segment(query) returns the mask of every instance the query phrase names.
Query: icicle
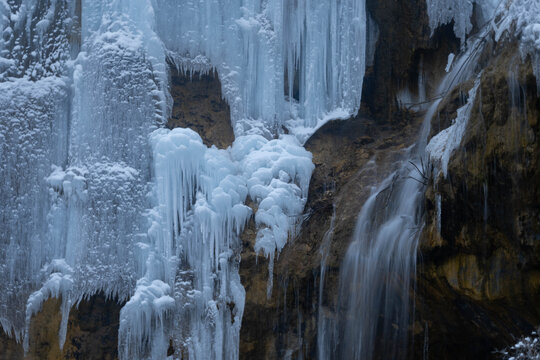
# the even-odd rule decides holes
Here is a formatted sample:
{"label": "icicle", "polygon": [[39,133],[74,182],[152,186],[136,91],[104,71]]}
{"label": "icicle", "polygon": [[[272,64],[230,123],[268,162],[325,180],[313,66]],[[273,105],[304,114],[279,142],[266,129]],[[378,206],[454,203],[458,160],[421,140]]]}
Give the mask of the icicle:
{"label": "icicle", "polygon": [[450,157],[454,151],[460,144],[466,129],[479,85],[480,83],[480,79],[478,76],[473,87],[469,92],[467,103],[457,110],[457,116],[452,125],[446,129],[443,130],[432,138],[426,148],[426,151],[429,155],[431,160],[437,168],[441,169],[445,177],[447,176],[448,168]]}
{"label": "icicle", "polygon": [[[306,0],[292,2],[251,0],[244,3],[237,1],[225,4],[211,0],[196,2],[185,1],[158,0],[156,8],[158,32],[176,64],[190,72],[212,67],[216,68],[222,84],[222,93],[230,105],[233,125],[236,135],[254,133],[270,135],[280,131],[281,125],[285,125],[304,142],[322,122],[330,119],[327,115],[339,111],[349,117],[359,110],[365,64],[366,22],[365,4],[363,0],[350,0],[334,3]],[[299,102],[295,103],[290,96],[296,80],[299,86]],[[265,130],[261,129],[260,123],[264,124]],[[289,81],[285,85],[286,74]]]}

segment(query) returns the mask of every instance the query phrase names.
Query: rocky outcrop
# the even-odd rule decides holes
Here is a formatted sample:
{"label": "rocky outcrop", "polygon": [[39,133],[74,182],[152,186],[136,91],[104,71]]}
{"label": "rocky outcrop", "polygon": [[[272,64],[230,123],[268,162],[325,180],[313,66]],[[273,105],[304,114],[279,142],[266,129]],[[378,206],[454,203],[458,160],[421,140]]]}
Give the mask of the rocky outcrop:
{"label": "rocky outcrop", "polygon": [[[426,225],[422,234],[415,288],[410,295],[415,301],[414,322],[410,329],[411,341],[408,359],[472,359],[497,358],[495,351],[512,343],[515,337],[528,333],[540,323],[539,251],[540,243],[540,197],[538,137],[540,114],[540,103],[530,62],[522,62],[515,42],[505,42],[497,46],[489,44],[479,60],[485,68],[465,137],[450,161],[447,177],[438,177],[426,188],[425,215]],[[256,263],[251,241],[246,240],[241,266],[242,282],[246,288],[247,296],[241,338],[241,357],[246,358],[316,357],[318,305],[332,316],[335,306],[340,265],[350,240],[358,213],[372,186],[388,173],[399,156],[399,149],[415,141],[419,118],[418,107],[399,107],[395,99],[399,89],[416,86],[420,64],[427,80],[426,86],[429,93],[442,75],[448,54],[459,50],[459,44],[451,32],[451,24],[438,30],[429,41],[425,26],[419,25],[411,31],[410,24],[404,27],[381,26],[380,43],[377,47],[375,66],[367,70],[361,113],[357,118],[341,122],[332,122],[321,128],[306,144],[316,166],[311,182],[305,220],[299,235],[286,246],[276,263],[274,271],[274,293],[266,300],[266,262],[260,257]],[[458,108],[463,105],[472,82],[456,85],[443,99],[432,124],[430,137],[451,125]],[[322,303],[318,303],[322,240],[335,210],[335,228],[329,251]],[[368,2],[376,21],[388,22],[397,9],[407,16],[426,16],[405,10],[408,5],[389,4],[386,11]],[[388,50],[397,39],[401,39],[399,56]],[[369,166],[368,159],[376,159],[377,170]],[[439,196],[441,200],[440,223],[437,210]],[[391,28],[407,29],[399,34]]]}
{"label": "rocky outcrop", "polygon": [[[539,137],[540,103],[530,61],[521,62],[516,43],[504,43],[493,49],[492,59],[482,74],[480,87],[462,143],[450,159],[447,178],[441,175],[429,187],[426,194],[426,226],[421,243],[422,260],[419,266],[417,285],[417,322],[415,326],[415,353],[419,357],[425,348],[438,359],[473,358],[487,358],[494,356],[491,352],[511,344],[516,336],[529,333],[540,323],[540,275],[540,156]],[[441,103],[440,113],[453,113],[460,94],[456,89],[448,101]]]}
{"label": "rocky outcrop", "polygon": [[173,107],[171,117],[166,126],[171,129],[177,127],[188,127],[196,131],[201,137],[206,146],[210,146],[214,145],[220,148],[225,148],[231,145],[234,140],[234,135],[230,119],[230,110],[229,106],[222,97],[221,90],[221,84],[216,72],[210,72],[205,74],[197,73],[185,73],[179,70],[174,67],[170,67],[171,79],[170,86],[170,90],[173,101]]}
{"label": "rocky outcrop", "polygon": [[11,338],[6,337],[3,333],[0,337],[0,359],[13,360],[23,359],[30,360],[69,360],[73,359],[104,360],[113,360],[118,358],[117,344],[118,340],[119,315],[122,304],[101,294],[98,294],[82,301],[72,309],[69,315],[66,339],[63,349],[60,350],[58,333],[62,316],[60,310],[61,300],[53,298],[48,300],[44,303],[41,311],[32,318],[29,333],[29,348],[25,357],[22,345]]}

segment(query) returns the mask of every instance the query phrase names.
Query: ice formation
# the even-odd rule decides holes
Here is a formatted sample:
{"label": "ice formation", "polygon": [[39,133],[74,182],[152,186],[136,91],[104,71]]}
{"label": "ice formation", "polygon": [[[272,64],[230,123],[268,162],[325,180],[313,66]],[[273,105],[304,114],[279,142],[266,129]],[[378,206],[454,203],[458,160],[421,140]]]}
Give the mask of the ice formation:
{"label": "ice formation", "polygon": [[476,96],[480,83],[480,79],[477,79],[472,89],[469,91],[467,103],[458,109],[456,119],[454,119],[452,125],[441,131],[431,139],[425,150],[429,155],[432,162],[437,169],[443,173],[446,178],[447,174],[450,157],[456,148],[458,148],[465,133]]}
{"label": "ice formation", "polygon": [[540,97],[540,2],[535,0],[427,0],[427,7],[430,25],[432,32],[441,25],[454,22],[454,32],[465,48],[467,36],[472,29],[471,17],[473,16],[473,7],[476,6],[476,21],[480,30],[491,29],[494,33],[495,40],[499,41],[504,34],[510,33],[519,40],[521,53],[523,59],[530,56],[537,83],[537,91]]}
{"label": "ice formation", "polygon": [[[0,286],[0,323],[6,332],[27,343],[31,319],[49,297],[62,298],[62,323],[58,333],[61,347],[65,338],[69,309],[83,298],[99,292],[127,301],[120,314],[119,353],[121,359],[165,358],[172,338],[176,357],[199,358],[238,358],[238,343],[245,296],[238,273],[241,245],[238,236],[253,215],[258,231],[254,250],[270,259],[268,294],[272,288],[273,261],[295,230],[305,203],[313,164],[302,143],[327,120],[353,116],[359,109],[365,62],[366,17],[364,0],[348,0],[339,2],[260,0],[238,1],[107,0],[73,2],[66,0],[0,0],[0,200],[0,275],[7,279]],[[186,72],[218,70],[225,99],[229,102],[236,141],[226,150],[206,147],[197,133],[187,129],[163,130],[172,106],[168,88],[167,59]]]}
{"label": "ice formation", "polygon": [[427,0],[427,8],[430,25],[432,32],[439,26],[453,22],[453,29],[455,34],[461,41],[463,46],[469,33],[473,27],[471,20],[474,6],[477,7],[477,21],[481,27],[487,23],[493,21],[495,13],[504,7],[505,0]]}
{"label": "ice formation", "polygon": [[522,58],[530,56],[537,83],[537,95],[540,96],[540,2],[533,0],[513,0],[506,9],[500,11],[501,20],[495,24],[496,36],[497,41],[506,32],[511,30],[511,26],[515,26],[513,33],[520,39],[520,47]]}
{"label": "ice formation", "polygon": [[69,116],[70,90],[66,63],[70,60],[70,44],[68,40],[72,28],[70,15],[75,11],[66,2],[59,2],[37,9],[31,1],[15,2],[0,1],[0,22],[2,35],[0,41],[0,221],[2,232],[0,236],[0,275],[3,279],[0,292],[0,323],[5,331],[19,339],[23,336],[26,322],[25,308],[26,300],[47,281],[47,275],[40,270],[56,257],[57,244],[52,239],[54,229],[49,226],[49,211],[52,207],[49,198],[49,189],[44,179],[50,174],[51,166],[65,162]]}
{"label": "ice formation", "polygon": [[[236,136],[257,131],[262,121],[266,130],[279,129],[284,125],[293,133],[315,127],[318,121],[337,109],[341,109],[350,116],[359,110],[365,63],[366,16],[364,0],[327,1],[307,0],[292,1],[272,0],[268,1],[256,0],[226,2],[214,0],[192,1],[156,0],[158,32],[175,63],[186,71],[207,71],[211,68],[216,68],[223,85],[223,95],[230,104],[233,124]],[[301,142],[309,137],[301,134]],[[298,89],[298,95],[294,92],[295,85]]]}

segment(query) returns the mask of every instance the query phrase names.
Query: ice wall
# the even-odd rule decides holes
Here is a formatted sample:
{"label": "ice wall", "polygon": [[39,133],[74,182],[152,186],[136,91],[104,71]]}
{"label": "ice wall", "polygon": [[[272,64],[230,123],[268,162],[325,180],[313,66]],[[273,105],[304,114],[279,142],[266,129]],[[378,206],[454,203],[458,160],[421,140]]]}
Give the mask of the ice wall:
{"label": "ice wall", "polygon": [[[70,306],[82,297],[100,291],[123,298],[129,297],[142,271],[135,260],[134,244],[147,233],[148,221],[144,213],[150,204],[147,198],[151,159],[148,134],[167,118],[166,74],[165,53],[152,30],[151,6],[147,1],[75,2],[57,1],[1,1],[0,6],[0,22],[2,26],[0,73],[0,124],[2,181],[0,185],[2,234],[0,240],[1,274],[7,279],[0,292],[0,317],[3,329],[21,337],[32,316],[49,296],[62,297],[63,328],[60,332],[61,346]],[[59,262],[67,264],[60,267],[50,265]]]}
{"label": "ice wall", "polygon": [[[158,31],[174,62],[185,71],[206,71],[211,68],[216,68],[222,82],[224,96],[231,106],[232,119],[236,135],[256,132],[261,133],[261,122],[267,131],[279,132],[284,124],[292,130],[316,127],[325,115],[340,109],[350,115],[354,114],[359,110],[365,62],[366,14],[364,0],[326,1],[307,0],[291,1],[272,0],[188,1],[156,0]],[[301,135],[302,142],[309,135]]]}
{"label": "ice wall", "polygon": [[[56,217],[65,218],[65,256],[69,264],[75,268],[75,283],[82,293],[92,293],[100,290],[124,298],[128,297],[142,272],[133,255],[136,250],[133,245],[146,233],[148,225],[144,212],[150,205],[147,196],[149,189],[151,157],[148,135],[158,125],[165,121],[167,111],[165,94],[166,80],[165,58],[158,39],[152,31],[150,2],[143,1],[82,2],[82,46],[73,68],[73,96],[70,129],[68,162],[64,170],[65,174],[58,173],[59,185],[54,187],[56,194],[55,203]],[[77,176],[71,180],[70,172]]]}
{"label": "ice wall", "polygon": [[73,19],[74,9],[68,1],[0,1],[0,230],[0,276],[3,280],[0,286],[0,323],[5,331],[20,340],[25,328],[25,302],[28,297],[44,279],[46,275],[40,272],[41,268],[55,256],[54,230],[49,227],[48,214],[51,207],[46,179],[50,173],[52,164],[62,164],[66,161],[70,83],[67,63],[70,59],[70,38],[76,23]]}
{"label": "ice wall", "polygon": [[[255,1],[82,0],[0,0],[0,227],[0,273],[6,280],[0,286],[0,323],[5,331],[26,342],[30,321],[49,297],[62,298],[62,324],[59,330],[60,346],[65,339],[69,309],[82,298],[100,292],[128,301],[121,311],[119,349],[121,359],[164,358],[172,338],[176,357],[201,358],[236,358],[245,297],[238,273],[240,246],[239,236],[248,219],[253,216],[258,231],[254,250],[270,259],[268,296],[272,289],[273,262],[296,229],[305,204],[313,165],[310,154],[301,145],[326,120],[353,116],[359,109],[365,60],[366,19],[364,1],[323,2],[304,0],[295,2]],[[172,106],[167,87],[167,58],[187,72],[218,70],[226,100],[230,103],[236,140],[228,150],[205,147],[197,134],[189,129],[162,130]],[[293,134],[286,136],[283,126]]]}

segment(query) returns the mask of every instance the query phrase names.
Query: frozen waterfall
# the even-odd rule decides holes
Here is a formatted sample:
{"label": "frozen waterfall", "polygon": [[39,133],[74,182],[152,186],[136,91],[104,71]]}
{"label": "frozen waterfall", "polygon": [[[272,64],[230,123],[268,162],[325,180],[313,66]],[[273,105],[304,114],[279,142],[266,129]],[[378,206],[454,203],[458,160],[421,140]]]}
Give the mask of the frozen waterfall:
{"label": "frozen waterfall", "polygon": [[[0,323],[4,331],[27,343],[30,321],[49,297],[62,298],[62,323],[58,333],[61,347],[65,341],[68,311],[82,299],[100,292],[127,302],[120,313],[119,354],[122,359],[163,359],[172,342],[176,358],[237,358],[245,292],[238,274],[241,245],[238,237],[252,216],[258,229],[255,250],[269,259],[268,295],[272,289],[272,263],[295,230],[304,207],[313,166],[310,155],[301,144],[328,119],[351,117],[359,110],[365,63],[366,14],[364,0],[345,0],[340,2],[261,0],[202,1],[142,0],[0,0],[0,228],[0,274],[5,280],[0,286]],[[227,150],[206,147],[197,133],[188,129],[163,129],[173,105],[168,90],[168,61],[186,72],[218,70],[223,95],[230,105],[236,140]],[[248,197],[257,211],[246,205]]]}

